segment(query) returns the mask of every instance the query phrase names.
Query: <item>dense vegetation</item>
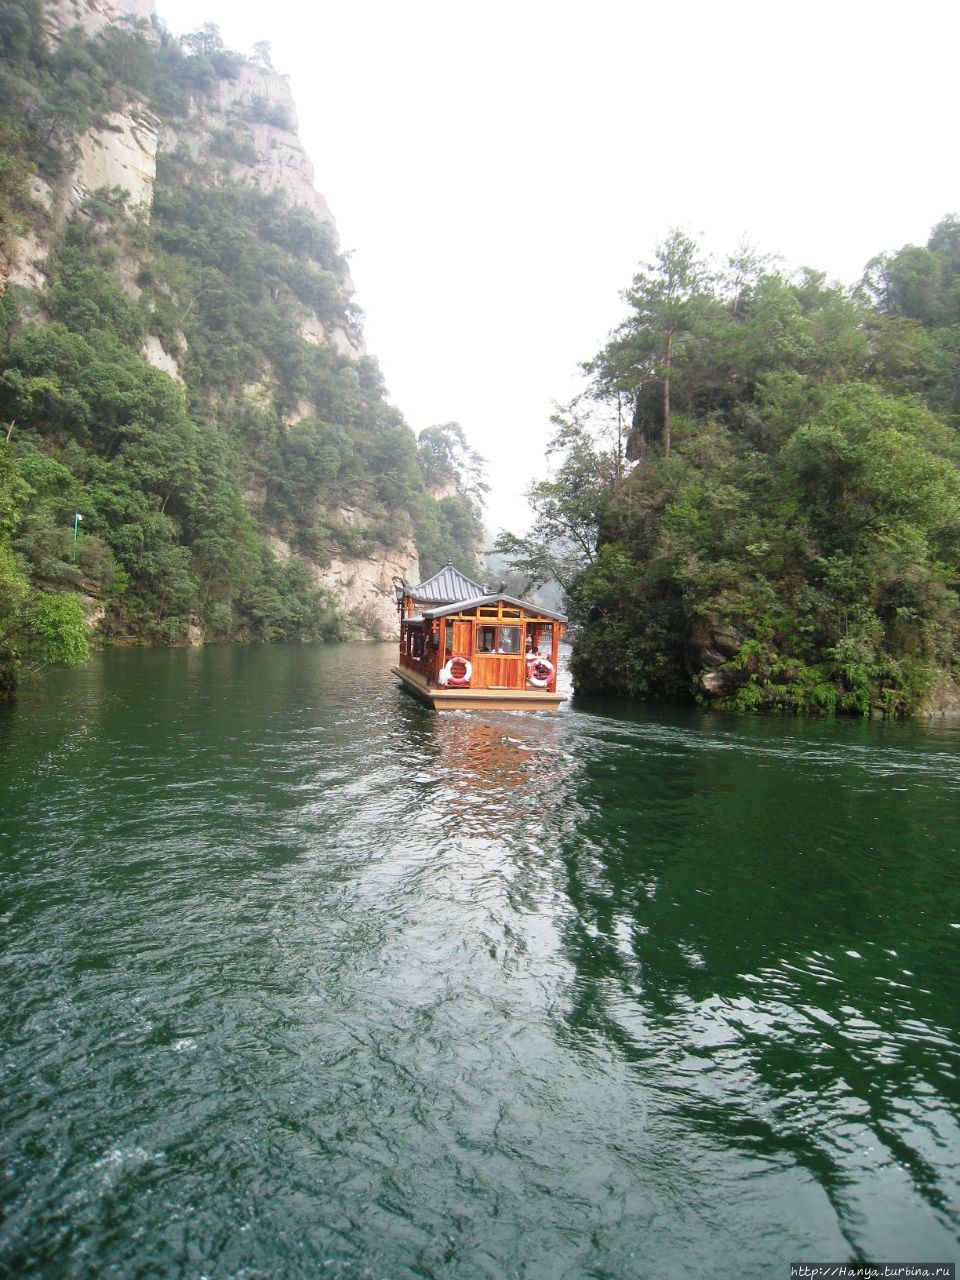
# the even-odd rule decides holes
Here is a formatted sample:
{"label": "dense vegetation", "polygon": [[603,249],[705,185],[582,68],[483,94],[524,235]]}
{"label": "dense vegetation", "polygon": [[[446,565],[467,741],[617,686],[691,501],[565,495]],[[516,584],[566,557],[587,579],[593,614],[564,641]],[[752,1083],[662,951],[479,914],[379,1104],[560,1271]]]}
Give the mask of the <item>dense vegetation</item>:
{"label": "dense vegetation", "polygon": [[926,247],[909,246],[871,261],[858,288],[847,292],[811,270],[790,276],[745,251],[717,271],[686,234],[672,232],[624,294],[629,314],[600,353],[586,367],[590,391],[556,419],[557,470],[529,493],[538,520],[529,538],[503,537],[498,548],[533,581],[553,576],[564,585],[572,615],[583,627],[573,656],[576,687],[583,692],[708,702],[722,707],[908,713],[918,708],[938,677],[960,669],[960,471],[960,221],[948,216],[934,229]]}
{"label": "dense vegetation", "polygon": [[[163,121],[186,121],[191,97],[236,74],[244,60],[224,47],[214,26],[177,41],[164,32],[110,27],[93,40],[75,31],[50,48],[41,36],[41,0],[0,0],[0,262],[27,228],[51,246],[42,294],[10,286],[0,300],[0,663],[0,693],[10,688],[29,647],[41,654],[39,619],[50,598],[75,619],[77,592],[102,606],[104,636],[176,643],[197,625],[208,638],[290,639],[338,637],[346,626],[328,595],[316,587],[315,566],[415,543],[425,575],[450,559],[475,572],[483,487],[456,423],[429,429],[419,442],[388,399],[375,361],[330,341],[302,337],[305,316],[360,346],[360,316],[349,300],[345,260],[329,225],[244,181],[244,166],[256,158],[248,125],[264,121],[283,128],[274,108],[255,103],[209,140],[216,162],[196,162],[185,147],[161,152],[149,220],[118,190],[95,191],[62,228],[35,194],[39,182],[55,191],[71,172],[79,138],[129,102],[147,104]],[[141,355],[148,336],[176,358],[182,382],[149,365]],[[280,539],[293,553],[277,558],[269,539]],[[48,644],[47,659],[65,656]]]}

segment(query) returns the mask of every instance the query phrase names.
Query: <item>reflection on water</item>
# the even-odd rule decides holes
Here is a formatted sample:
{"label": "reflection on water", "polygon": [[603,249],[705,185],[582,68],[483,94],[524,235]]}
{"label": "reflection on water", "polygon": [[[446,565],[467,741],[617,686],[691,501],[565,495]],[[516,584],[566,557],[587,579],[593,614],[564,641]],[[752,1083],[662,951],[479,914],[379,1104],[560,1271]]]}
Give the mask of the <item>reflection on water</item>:
{"label": "reflection on water", "polygon": [[40,1276],[628,1277],[709,1274],[781,1276],[790,1260],[954,1259],[959,1249],[960,732],[952,728],[762,721],[572,705],[557,715],[428,712],[391,682],[389,646],[115,654],[54,680],[0,715],[0,855],[5,875],[1,1270]]}
{"label": "reflection on water", "polygon": [[424,758],[430,765],[416,776],[419,783],[438,785],[453,830],[459,827],[467,834],[481,836],[501,835],[509,840],[523,836],[531,827],[538,828],[549,812],[562,798],[564,784],[573,771],[574,764],[565,754],[565,727],[554,715],[522,715],[511,713],[481,717],[463,712],[432,716],[424,728],[428,738]]}

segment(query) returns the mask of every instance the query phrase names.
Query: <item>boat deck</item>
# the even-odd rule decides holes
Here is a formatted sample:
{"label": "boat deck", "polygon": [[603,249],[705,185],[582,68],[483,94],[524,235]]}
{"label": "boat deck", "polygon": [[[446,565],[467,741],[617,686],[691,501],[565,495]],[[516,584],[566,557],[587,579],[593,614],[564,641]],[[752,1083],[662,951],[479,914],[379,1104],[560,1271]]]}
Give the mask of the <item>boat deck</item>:
{"label": "boat deck", "polygon": [[415,697],[435,710],[491,709],[496,710],[540,710],[555,711],[568,700],[566,692],[550,692],[540,689],[516,689],[504,687],[475,688],[463,687],[440,687],[430,684],[420,675],[406,668],[394,666],[390,669],[401,681],[405,689]]}

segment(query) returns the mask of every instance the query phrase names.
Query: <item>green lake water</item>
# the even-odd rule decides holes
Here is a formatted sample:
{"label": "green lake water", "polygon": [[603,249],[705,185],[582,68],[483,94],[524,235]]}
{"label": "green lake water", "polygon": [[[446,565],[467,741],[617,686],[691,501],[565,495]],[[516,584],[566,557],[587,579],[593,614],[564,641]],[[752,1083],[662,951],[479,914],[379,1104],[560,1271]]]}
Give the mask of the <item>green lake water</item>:
{"label": "green lake water", "polygon": [[960,725],[748,719],[573,702],[557,715],[428,712],[402,693],[389,673],[392,645],[110,652],[76,673],[55,673],[0,712],[0,1107],[0,1275],[49,1279],[335,1280],[787,1277],[790,1261],[958,1261],[960,1247]]}

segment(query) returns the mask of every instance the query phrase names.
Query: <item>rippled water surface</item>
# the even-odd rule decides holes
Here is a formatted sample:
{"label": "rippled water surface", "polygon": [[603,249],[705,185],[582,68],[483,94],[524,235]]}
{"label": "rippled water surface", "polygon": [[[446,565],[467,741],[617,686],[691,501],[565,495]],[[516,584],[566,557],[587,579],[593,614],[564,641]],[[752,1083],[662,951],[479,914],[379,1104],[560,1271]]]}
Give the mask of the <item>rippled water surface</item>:
{"label": "rippled water surface", "polygon": [[0,1036],[0,1274],[43,1277],[378,1278],[783,1277],[789,1261],[956,1260],[960,1255],[960,727],[736,719],[575,704],[558,715],[430,713],[407,698],[390,678],[391,646],[109,653],[78,673],[58,674],[0,713],[0,864],[3,870]]}

